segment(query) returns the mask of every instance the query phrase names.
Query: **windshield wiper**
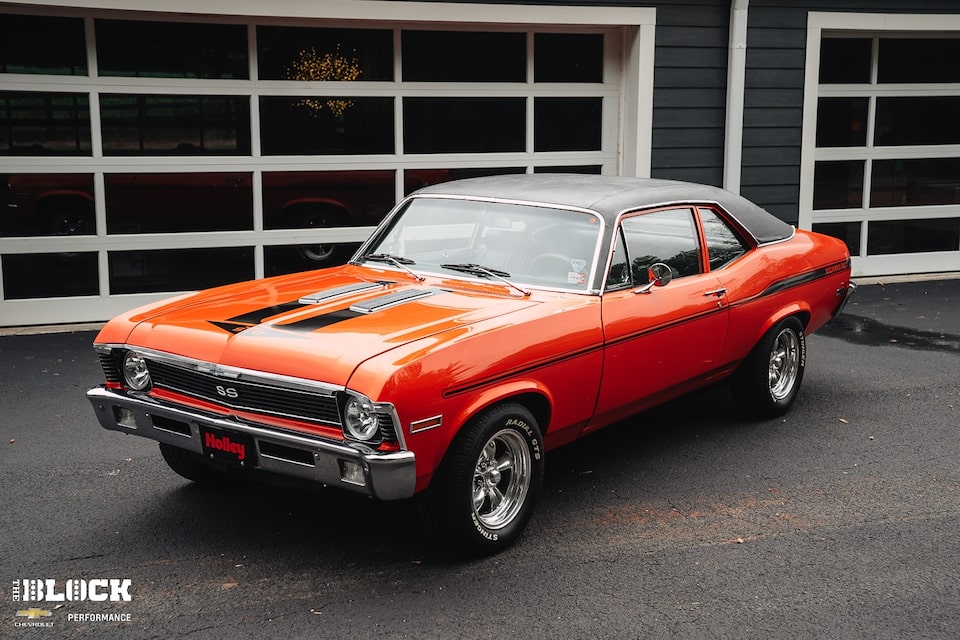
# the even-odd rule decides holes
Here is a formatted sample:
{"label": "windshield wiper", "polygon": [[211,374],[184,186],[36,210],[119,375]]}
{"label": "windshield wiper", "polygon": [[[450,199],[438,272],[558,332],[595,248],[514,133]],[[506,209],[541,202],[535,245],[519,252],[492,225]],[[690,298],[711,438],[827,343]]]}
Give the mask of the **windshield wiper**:
{"label": "windshield wiper", "polygon": [[424,276],[418,274],[407,266],[416,264],[415,260],[401,256],[383,253],[375,253],[362,256],[360,260],[366,260],[389,263],[405,271],[420,281],[426,280]]}
{"label": "windshield wiper", "polygon": [[470,263],[461,263],[457,264],[440,264],[441,268],[492,278],[501,282],[518,291],[525,296],[531,296],[530,292],[518,286],[509,280],[510,274],[504,271],[488,268],[478,264]]}

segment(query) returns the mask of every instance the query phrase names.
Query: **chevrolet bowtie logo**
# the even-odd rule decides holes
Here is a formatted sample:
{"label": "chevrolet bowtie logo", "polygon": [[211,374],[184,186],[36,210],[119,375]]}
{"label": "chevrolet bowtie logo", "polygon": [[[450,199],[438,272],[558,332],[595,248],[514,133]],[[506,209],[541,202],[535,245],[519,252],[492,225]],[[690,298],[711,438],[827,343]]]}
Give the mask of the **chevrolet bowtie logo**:
{"label": "chevrolet bowtie logo", "polygon": [[28,608],[30,609],[18,610],[16,613],[16,617],[24,617],[32,620],[41,618],[42,617],[48,617],[52,616],[52,611],[36,608]]}

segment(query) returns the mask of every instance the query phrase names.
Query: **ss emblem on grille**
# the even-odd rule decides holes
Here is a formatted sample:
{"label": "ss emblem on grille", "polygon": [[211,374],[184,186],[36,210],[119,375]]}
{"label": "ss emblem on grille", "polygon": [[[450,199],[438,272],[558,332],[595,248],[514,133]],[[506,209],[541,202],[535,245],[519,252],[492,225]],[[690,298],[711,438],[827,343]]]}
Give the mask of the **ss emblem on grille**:
{"label": "ss emblem on grille", "polygon": [[235,388],[229,387],[225,387],[221,385],[216,385],[215,389],[218,395],[228,398],[235,399],[239,397],[239,393]]}

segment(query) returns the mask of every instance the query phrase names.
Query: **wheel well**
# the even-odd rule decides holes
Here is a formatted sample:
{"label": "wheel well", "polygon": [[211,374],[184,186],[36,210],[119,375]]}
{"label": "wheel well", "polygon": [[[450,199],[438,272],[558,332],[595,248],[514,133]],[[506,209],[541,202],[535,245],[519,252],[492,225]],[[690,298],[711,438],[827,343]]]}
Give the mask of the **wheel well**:
{"label": "wheel well", "polygon": [[503,402],[516,402],[525,406],[533,414],[542,433],[546,431],[548,425],[551,417],[551,408],[547,398],[540,394],[529,392],[503,399]]}
{"label": "wheel well", "polygon": [[316,202],[299,202],[288,205],[283,210],[283,215],[290,218],[317,211],[322,211],[330,213],[338,219],[346,219],[350,212],[343,206],[337,203],[324,201],[318,201]]}
{"label": "wheel well", "polygon": [[86,209],[92,212],[93,202],[85,197],[74,195],[53,195],[44,198],[36,203],[36,210],[38,214],[44,217],[51,215],[56,208],[62,206],[77,205]]}

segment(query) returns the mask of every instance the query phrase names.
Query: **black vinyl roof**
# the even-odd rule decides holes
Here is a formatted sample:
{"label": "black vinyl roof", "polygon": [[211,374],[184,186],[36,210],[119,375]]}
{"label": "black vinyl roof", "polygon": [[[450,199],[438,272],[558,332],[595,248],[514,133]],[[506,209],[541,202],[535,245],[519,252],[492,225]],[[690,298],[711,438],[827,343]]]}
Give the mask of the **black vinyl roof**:
{"label": "black vinyl roof", "polygon": [[787,239],[793,235],[794,228],[743,197],[713,186],[668,180],[577,174],[513,174],[452,181],[423,188],[415,194],[444,195],[485,199],[501,199],[536,204],[572,207],[593,211],[603,217],[610,226],[614,225],[618,215],[626,211],[676,204],[717,204],[734,218],[761,244]]}

